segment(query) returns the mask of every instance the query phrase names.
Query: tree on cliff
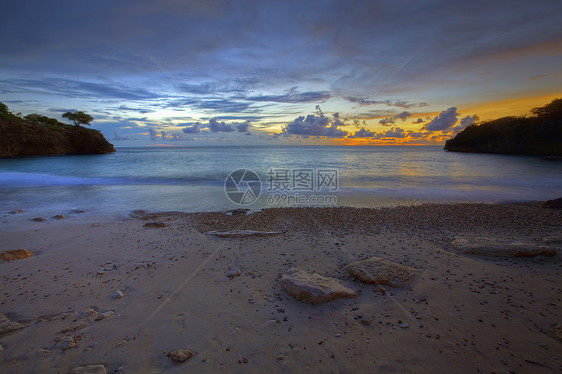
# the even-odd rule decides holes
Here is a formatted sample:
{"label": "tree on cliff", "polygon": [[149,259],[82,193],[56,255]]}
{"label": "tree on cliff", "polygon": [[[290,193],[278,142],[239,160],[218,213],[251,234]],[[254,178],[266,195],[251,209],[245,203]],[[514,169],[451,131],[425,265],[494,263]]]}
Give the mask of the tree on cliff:
{"label": "tree on cliff", "polygon": [[74,122],[75,125],[78,126],[81,124],[88,125],[90,125],[90,123],[94,118],[91,116],[82,111],[77,111],[75,112],[67,112],[62,115],[63,118],[66,118]]}

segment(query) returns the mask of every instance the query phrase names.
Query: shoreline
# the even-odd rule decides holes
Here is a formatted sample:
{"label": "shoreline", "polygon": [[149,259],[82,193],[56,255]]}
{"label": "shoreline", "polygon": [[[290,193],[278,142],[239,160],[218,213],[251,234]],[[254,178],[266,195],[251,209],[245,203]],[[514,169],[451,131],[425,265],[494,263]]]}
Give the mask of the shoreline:
{"label": "shoreline", "polygon": [[[0,264],[2,291],[0,313],[26,327],[0,335],[0,368],[4,372],[65,372],[82,365],[103,363],[110,372],[275,372],[417,372],[532,371],[540,374],[562,369],[562,337],[557,337],[562,293],[561,255],[507,258],[459,253],[450,243],[458,236],[516,240],[543,245],[543,239],[562,235],[562,210],[542,208],[538,202],[510,204],[431,204],[390,208],[271,208],[245,215],[228,215],[223,212],[184,213],[180,212],[141,213],[105,220],[89,220],[86,215],[44,222],[27,221],[24,225],[3,226],[0,232],[0,252],[18,248],[31,250],[35,256]],[[296,300],[281,287],[280,277],[293,267],[337,279],[357,292],[357,297],[313,305]],[[413,268],[420,272],[410,289],[361,283],[346,271],[347,264],[374,256]],[[207,233],[213,230],[253,230],[280,233],[271,237],[221,238]],[[194,357],[183,363],[173,362],[167,354],[178,348],[193,350]],[[241,274],[227,276],[234,266]],[[124,296],[111,296],[120,290]]]}

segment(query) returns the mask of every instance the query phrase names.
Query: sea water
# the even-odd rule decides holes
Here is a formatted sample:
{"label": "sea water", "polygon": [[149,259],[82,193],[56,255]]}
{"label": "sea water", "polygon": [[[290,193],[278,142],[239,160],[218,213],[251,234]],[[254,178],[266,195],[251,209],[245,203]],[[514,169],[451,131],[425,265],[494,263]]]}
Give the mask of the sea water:
{"label": "sea water", "polygon": [[[244,208],[255,210],[275,206],[332,206],[381,207],[438,202],[513,202],[546,200],[562,196],[562,162],[549,161],[537,156],[517,156],[447,152],[438,146],[264,146],[234,147],[163,147],[119,148],[113,154],[27,157],[12,159],[0,159],[0,215],[16,209],[24,210],[35,216],[66,214],[78,208],[92,214],[124,215],[135,209],[154,211],[214,211]],[[259,179],[246,180],[239,171],[233,186],[225,181],[234,170],[251,170]],[[253,192],[242,201],[233,199],[232,188]]]}

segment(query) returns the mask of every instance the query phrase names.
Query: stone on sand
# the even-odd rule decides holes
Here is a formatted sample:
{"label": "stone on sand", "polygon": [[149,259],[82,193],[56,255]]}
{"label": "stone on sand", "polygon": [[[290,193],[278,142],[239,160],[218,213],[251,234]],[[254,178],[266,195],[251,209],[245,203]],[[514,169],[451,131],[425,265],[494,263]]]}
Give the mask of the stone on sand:
{"label": "stone on sand", "polygon": [[297,268],[291,268],[282,276],[281,283],[286,292],[298,300],[312,304],[318,304],[328,302],[340,298],[350,298],[358,296],[356,292],[342,284],[341,281],[335,278],[327,277],[314,273],[309,273]]}
{"label": "stone on sand", "polygon": [[174,361],[178,362],[182,362],[186,361],[194,356],[193,352],[191,350],[185,349],[175,349],[169,353],[169,357]]}
{"label": "stone on sand", "polygon": [[562,209],[562,197],[556,199],[545,201],[542,206],[542,208],[543,208]]}
{"label": "stone on sand", "polygon": [[167,226],[164,222],[158,221],[152,221],[154,222],[149,222],[144,225],[145,227],[162,228]]}
{"label": "stone on sand", "polygon": [[245,230],[236,230],[224,231],[212,230],[212,231],[205,232],[210,235],[221,237],[239,238],[250,237],[259,237],[272,236],[282,234],[277,231],[267,231]]}
{"label": "stone on sand", "polygon": [[242,273],[240,269],[237,267],[233,266],[231,267],[230,267],[228,272],[227,272],[226,276],[230,278],[236,277],[241,275]]}
{"label": "stone on sand", "polygon": [[377,257],[371,257],[371,258],[361,261],[354,262],[347,265],[348,272],[364,283],[375,284],[385,284],[394,287],[411,287],[411,280],[420,272],[417,269]]}
{"label": "stone on sand", "polygon": [[11,250],[3,252],[0,252],[0,260],[5,261],[9,261],[22,259],[27,258],[33,256],[32,252],[26,249],[14,249],[16,250]]}
{"label": "stone on sand", "polygon": [[459,253],[484,256],[501,257],[509,258],[516,257],[532,257],[540,255],[545,256],[555,256],[557,252],[555,248],[530,242],[522,242],[501,238],[477,237],[457,237],[450,243]]}
{"label": "stone on sand", "polygon": [[11,320],[5,315],[1,313],[0,314],[0,336],[7,333],[26,327],[26,325]]}
{"label": "stone on sand", "polygon": [[104,365],[100,364],[94,364],[92,365],[87,365],[74,368],[70,371],[70,374],[107,374],[107,370]]}
{"label": "stone on sand", "polygon": [[126,295],[120,290],[118,290],[114,292],[111,297],[115,299],[119,299],[124,297]]}

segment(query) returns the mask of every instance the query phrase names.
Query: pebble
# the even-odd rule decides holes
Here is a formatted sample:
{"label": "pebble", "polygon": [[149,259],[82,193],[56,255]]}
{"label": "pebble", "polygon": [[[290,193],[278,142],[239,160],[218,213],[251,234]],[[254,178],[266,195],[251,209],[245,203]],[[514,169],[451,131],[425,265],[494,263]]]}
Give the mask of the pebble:
{"label": "pebble", "polygon": [[41,217],[36,217],[31,220],[38,222],[42,222],[46,220],[45,218]]}
{"label": "pebble", "polygon": [[95,321],[98,321],[111,316],[114,314],[114,311],[106,311],[106,312],[99,314],[95,319]]}
{"label": "pebble", "polygon": [[231,278],[235,277],[240,276],[242,272],[241,271],[239,268],[235,267],[231,267],[226,275],[227,277]]}
{"label": "pebble", "polygon": [[402,322],[400,325],[401,328],[405,328],[404,329],[409,327],[409,324],[405,322]]}
{"label": "pebble", "polygon": [[1,344],[0,347],[0,352],[4,351],[4,348]]}
{"label": "pebble", "polygon": [[92,364],[94,365],[89,365],[77,367],[72,369],[69,374],[107,374],[107,370],[104,365],[100,364]]}
{"label": "pebble", "polygon": [[113,295],[112,293],[112,298],[119,299],[124,297],[125,296],[124,294],[121,290],[117,290]]}
{"label": "pebble", "polygon": [[336,333],[333,335],[337,338],[341,337],[341,333]]}
{"label": "pebble", "polygon": [[58,219],[65,219],[65,216],[63,215],[56,215],[51,218]]}
{"label": "pebble", "polygon": [[13,210],[9,213],[12,214],[17,214],[24,213],[25,211],[20,209],[17,209]]}
{"label": "pebble", "polygon": [[182,362],[186,361],[194,356],[193,352],[191,350],[185,349],[176,349],[172,351],[169,354],[170,359],[177,362]]}

